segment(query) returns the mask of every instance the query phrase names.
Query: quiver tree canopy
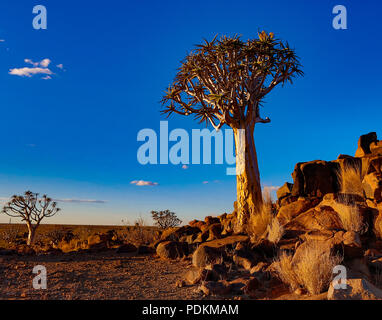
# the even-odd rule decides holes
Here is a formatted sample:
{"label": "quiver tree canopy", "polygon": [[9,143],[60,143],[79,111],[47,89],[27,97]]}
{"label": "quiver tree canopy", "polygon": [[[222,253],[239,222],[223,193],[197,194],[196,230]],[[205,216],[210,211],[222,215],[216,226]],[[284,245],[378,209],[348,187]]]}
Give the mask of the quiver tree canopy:
{"label": "quiver tree canopy", "polygon": [[169,87],[162,101],[166,107],[162,112],[169,115],[173,113],[184,115],[192,114],[202,122],[211,123],[216,130],[226,124],[233,128],[241,128],[245,125],[257,122],[269,122],[269,118],[261,119],[259,111],[259,105],[267,94],[277,85],[288,81],[292,83],[292,79],[297,75],[303,75],[298,58],[288,44],[274,38],[273,32],[268,34],[264,31],[259,34],[259,39],[251,39],[244,42],[237,36],[231,37],[223,36],[218,41],[216,36],[210,43],[206,39],[204,44],[200,45],[187,56],[179,69],[174,81]]}

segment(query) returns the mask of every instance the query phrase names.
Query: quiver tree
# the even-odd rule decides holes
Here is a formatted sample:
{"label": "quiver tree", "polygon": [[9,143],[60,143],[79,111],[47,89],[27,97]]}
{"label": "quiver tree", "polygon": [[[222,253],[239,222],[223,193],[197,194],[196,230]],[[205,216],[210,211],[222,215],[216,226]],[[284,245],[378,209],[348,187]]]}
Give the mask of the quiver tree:
{"label": "quiver tree", "polygon": [[260,114],[260,107],[266,95],[279,84],[283,85],[288,81],[292,83],[292,78],[299,75],[303,75],[298,58],[288,44],[274,38],[273,32],[268,34],[264,31],[259,34],[259,38],[243,42],[239,36],[230,37],[224,36],[217,40],[216,36],[211,42],[207,41],[188,54],[182,63],[173,82],[169,87],[162,101],[164,108],[162,112],[168,116],[174,113],[187,116],[193,114],[200,123],[204,122],[209,123],[218,131],[225,123],[233,129],[235,139],[236,159],[238,220],[239,229],[245,225],[249,216],[255,213],[260,209],[262,202],[262,197],[258,164],[254,140],[254,128],[257,123],[267,123],[271,121],[268,117],[262,118]]}
{"label": "quiver tree", "polygon": [[23,196],[17,195],[12,196],[11,200],[4,206],[2,212],[6,214],[11,217],[21,218],[27,224],[28,232],[28,236],[27,245],[31,245],[33,243],[37,228],[38,228],[43,218],[55,216],[54,215],[61,209],[57,207],[57,203],[50,198],[45,195],[38,199],[38,193],[34,193],[28,190]]}
{"label": "quiver tree", "polygon": [[163,210],[165,211],[151,211],[152,218],[155,222],[155,226],[156,225],[162,229],[166,229],[171,227],[175,227],[181,224],[182,222],[176,215],[175,213],[168,210]]}

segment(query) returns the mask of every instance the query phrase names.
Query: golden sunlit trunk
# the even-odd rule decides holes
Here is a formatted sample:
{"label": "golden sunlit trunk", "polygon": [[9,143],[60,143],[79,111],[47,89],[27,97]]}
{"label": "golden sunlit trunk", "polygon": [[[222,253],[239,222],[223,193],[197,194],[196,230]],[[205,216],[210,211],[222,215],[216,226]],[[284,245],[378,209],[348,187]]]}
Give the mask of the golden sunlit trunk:
{"label": "golden sunlit trunk", "polygon": [[262,195],[260,181],[260,177],[253,133],[254,131],[254,126],[250,126],[242,129],[234,129],[235,138],[236,154],[237,193],[237,221],[236,232],[244,232],[250,216],[259,210],[262,204]]}

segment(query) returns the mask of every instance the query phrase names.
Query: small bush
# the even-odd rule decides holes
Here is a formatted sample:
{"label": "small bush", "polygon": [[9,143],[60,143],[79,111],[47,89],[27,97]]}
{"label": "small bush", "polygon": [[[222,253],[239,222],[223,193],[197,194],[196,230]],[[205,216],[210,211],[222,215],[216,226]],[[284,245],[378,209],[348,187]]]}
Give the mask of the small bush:
{"label": "small bush", "polygon": [[123,242],[127,243],[131,243],[135,245],[148,245],[154,242],[157,238],[157,228],[150,227],[146,226],[146,222],[145,222],[144,218],[140,217],[135,221],[133,226],[129,226],[128,220],[122,221],[125,225],[125,229],[119,235]]}
{"label": "small bush", "polygon": [[304,288],[311,294],[318,294],[328,289],[333,275],[333,268],[342,262],[342,257],[336,255],[332,255],[328,247],[324,245],[319,241],[312,241],[307,243],[299,254],[300,259],[295,263],[290,255],[283,253],[274,264],[277,273],[282,281],[289,286],[292,291],[300,287]]}

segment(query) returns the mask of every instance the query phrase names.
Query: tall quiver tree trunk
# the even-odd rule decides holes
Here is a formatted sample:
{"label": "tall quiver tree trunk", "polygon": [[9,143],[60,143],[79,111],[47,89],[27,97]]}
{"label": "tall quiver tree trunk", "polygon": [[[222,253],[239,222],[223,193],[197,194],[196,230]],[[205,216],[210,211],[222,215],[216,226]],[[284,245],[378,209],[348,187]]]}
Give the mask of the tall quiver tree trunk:
{"label": "tall quiver tree trunk", "polygon": [[35,236],[37,226],[33,226],[33,224],[29,223],[27,223],[28,231],[27,245],[29,246],[33,243]]}
{"label": "tall quiver tree trunk", "polygon": [[236,152],[236,165],[237,187],[237,219],[236,232],[244,232],[250,217],[255,214],[258,213],[262,205],[262,196],[259,171],[256,150],[254,140],[254,124],[249,125],[249,126],[238,129],[234,129]]}

